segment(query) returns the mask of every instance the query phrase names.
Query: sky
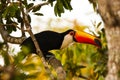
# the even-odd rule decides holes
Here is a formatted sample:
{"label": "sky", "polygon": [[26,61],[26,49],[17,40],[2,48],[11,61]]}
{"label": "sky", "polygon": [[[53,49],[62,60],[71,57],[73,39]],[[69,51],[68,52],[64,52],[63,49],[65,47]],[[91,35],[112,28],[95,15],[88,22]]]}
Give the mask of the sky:
{"label": "sky", "polygon": [[[99,14],[96,13],[93,8],[92,4],[90,4],[88,0],[72,0],[71,3],[71,4],[73,8],[73,10],[71,11],[66,10],[65,13],[63,13],[61,17],[57,17],[54,15],[54,11],[53,7],[52,7],[49,5],[43,6],[40,11],[40,12],[44,14],[45,15],[41,17],[33,16],[35,18],[31,19],[33,20],[32,22],[32,26],[42,26],[42,29],[39,30],[43,30],[45,29],[47,20],[51,18],[54,19],[61,19],[62,21],[61,23],[63,24],[54,23],[53,26],[57,26],[58,27],[64,25],[62,26],[69,25],[70,25],[70,23],[66,23],[65,20],[66,19],[71,20],[75,20],[75,18],[78,22],[79,23],[84,24],[82,25],[91,26],[89,27],[93,28],[93,22],[100,23],[98,22],[102,21],[99,15]],[[36,18],[37,20],[35,23]],[[43,23],[42,24],[42,25],[39,24]],[[103,26],[102,24],[101,26]]]}
{"label": "sky", "polygon": [[[50,25],[54,27],[57,26],[57,27],[62,26],[68,26],[72,25],[72,24],[68,22],[67,23],[65,19],[70,20],[71,20],[71,21],[76,19],[77,21],[77,22],[90,27],[91,29],[95,29],[93,28],[93,24],[91,23],[95,22],[97,23],[102,22],[101,18],[100,18],[99,14],[95,13],[95,11],[93,9],[92,4],[89,3],[88,0],[72,0],[71,4],[73,8],[73,10],[71,11],[66,10],[64,14],[63,13],[61,17],[57,17],[54,15],[54,11],[53,7],[52,7],[49,5],[43,6],[40,11],[40,12],[44,14],[44,16],[39,16],[41,17],[36,16],[32,16],[32,19],[31,26],[36,28],[35,31],[33,27],[33,31],[34,33],[38,33],[39,32],[47,29],[46,27],[49,19],[53,19],[57,21],[58,20],[60,19],[61,20],[58,24],[58,22],[56,23],[55,21]],[[11,50],[14,49],[15,51],[15,53],[20,50],[19,45],[16,45],[10,44],[10,48]],[[18,33],[14,32],[10,35],[17,36],[19,36],[17,37],[21,36],[20,31],[16,32]],[[3,64],[3,60],[1,56],[0,57],[0,64],[4,65]],[[37,1],[36,4],[38,4],[40,0],[35,0]],[[103,25],[104,24],[100,25],[103,26]]]}

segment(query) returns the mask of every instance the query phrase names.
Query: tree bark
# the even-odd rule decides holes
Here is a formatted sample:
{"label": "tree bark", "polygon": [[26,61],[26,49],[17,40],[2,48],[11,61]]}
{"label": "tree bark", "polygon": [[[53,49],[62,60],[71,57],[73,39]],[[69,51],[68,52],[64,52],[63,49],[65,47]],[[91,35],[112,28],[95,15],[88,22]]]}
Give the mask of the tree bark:
{"label": "tree bark", "polygon": [[120,0],[98,0],[98,11],[100,14],[104,22],[105,26],[106,36],[108,47],[108,55],[109,53],[108,58],[109,58],[108,61],[108,73],[105,79],[106,80],[120,80]]}
{"label": "tree bark", "polygon": [[106,77],[106,80],[120,80],[120,75],[119,77],[120,72],[119,74],[120,68],[120,37],[119,39],[120,35],[120,27],[106,27],[106,36],[108,43],[108,47],[109,51],[108,52],[109,54],[108,59],[109,57],[108,62],[108,73]]}

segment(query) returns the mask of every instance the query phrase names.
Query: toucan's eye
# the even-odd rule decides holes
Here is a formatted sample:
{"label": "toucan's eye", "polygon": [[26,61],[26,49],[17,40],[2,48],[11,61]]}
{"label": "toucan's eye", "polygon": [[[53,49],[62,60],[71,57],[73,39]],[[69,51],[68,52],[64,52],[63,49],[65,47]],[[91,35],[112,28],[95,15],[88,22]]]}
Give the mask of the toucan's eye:
{"label": "toucan's eye", "polygon": [[74,35],[74,31],[71,31],[69,34],[73,36]]}

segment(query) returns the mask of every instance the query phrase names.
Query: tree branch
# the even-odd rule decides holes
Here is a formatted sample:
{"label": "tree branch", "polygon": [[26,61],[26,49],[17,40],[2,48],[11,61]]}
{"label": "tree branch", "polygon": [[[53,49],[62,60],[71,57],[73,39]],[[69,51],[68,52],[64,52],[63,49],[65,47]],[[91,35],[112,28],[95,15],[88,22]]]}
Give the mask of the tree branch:
{"label": "tree branch", "polygon": [[[8,26],[13,26],[17,28],[20,30],[22,29],[18,27],[15,23],[11,23],[11,24],[2,24],[4,28],[4,26],[7,26],[8,27]],[[1,27],[2,27],[2,26]]]}
{"label": "tree branch", "polygon": [[48,5],[50,3],[48,2],[43,2],[45,3],[41,3],[31,7],[29,9],[28,8],[26,12],[29,12],[33,9],[37,7],[40,7],[44,5]]}
{"label": "tree branch", "polygon": [[[8,32],[6,31],[5,26],[10,25],[14,25],[12,24],[2,24],[2,21],[0,23],[1,23],[0,26],[0,32],[5,42],[8,42],[17,44],[21,44],[26,37],[25,38],[25,33],[23,32],[27,31],[30,35],[35,45],[37,51],[36,51],[39,56],[40,56],[44,66],[46,70],[46,74],[47,73],[51,76],[52,76],[51,72],[48,67],[48,65],[39,47],[38,42],[37,42],[31,29],[31,25],[30,24],[27,15],[28,17],[28,12],[29,12],[34,8],[40,6],[46,5],[50,3],[48,2],[43,3],[30,7],[32,8],[27,9],[25,13],[24,11],[26,10],[23,9],[21,0],[19,0],[20,2],[20,8],[22,12],[23,20],[23,22],[21,24],[21,28],[17,27],[19,26],[14,26],[21,30],[22,34],[22,36],[20,37],[16,37],[10,36]],[[57,73],[58,77],[58,80],[65,80],[66,76],[66,74],[62,67],[61,62],[54,57],[50,58],[49,62],[52,67],[54,68]],[[52,80],[55,80],[54,77],[51,77]],[[24,29],[24,24],[26,28],[26,30],[24,30]],[[0,19],[1,20],[3,19]]]}
{"label": "tree branch", "polygon": [[4,29],[4,26],[0,24],[0,31],[1,35],[5,42],[8,42],[16,44],[21,44],[26,37],[25,36],[17,37],[10,36],[8,32]]}
{"label": "tree branch", "polygon": [[[38,5],[32,7],[25,11],[27,12],[25,13],[22,7],[21,8],[22,13],[24,22],[27,30],[31,37],[34,43],[37,50],[38,51],[36,51],[39,56],[40,56],[46,70],[48,74],[50,74],[52,76],[50,73],[51,73],[49,69],[45,59],[41,51],[37,41],[36,40],[32,32],[30,23],[29,22],[27,16],[29,11],[36,7],[48,4],[48,2],[42,4],[38,4]],[[60,61],[55,58],[56,57],[51,57],[49,60],[50,65],[54,68],[57,73],[58,80],[65,80],[66,76],[66,72],[64,71]],[[54,80],[53,76],[52,79],[53,80]]]}
{"label": "tree branch", "polygon": [[48,62],[55,70],[57,74],[57,80],[65,80],[66,78],[66,73],[62,66],[61,62],[57,59],[56,60],[55,56],[52,56],[49,60]]}
{"label": "tree branch", "polygon": [[[51,74],[49,69],[47,63],[41,51],[37,41],[31,29],[31,26],[29,22],[28,17],[27,17],[28,13],[27,12],[25,14],[24,9],[22,8],[22,3],[21,0],[19,0],[20,1],[20,8],[22,12],[22,15],[23,15],[23,21],[24,21],[27,32],[29,33],[34,43],[35,46],[36,47],[36,52],[37,52],[37,54],[40,56],[41,60],[48,74]],[[27,10],[26,11],[27,11]]]}

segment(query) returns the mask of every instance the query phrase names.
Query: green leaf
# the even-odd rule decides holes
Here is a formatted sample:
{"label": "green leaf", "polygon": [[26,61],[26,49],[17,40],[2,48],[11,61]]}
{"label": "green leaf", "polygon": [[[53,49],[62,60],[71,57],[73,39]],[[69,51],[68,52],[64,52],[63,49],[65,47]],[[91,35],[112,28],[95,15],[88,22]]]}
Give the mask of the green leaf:
{"label": "green leaf", "polygon": [[18,5],[14,4],[10,7],[10,15],[11,17],[15,17],[15,14],[18,9]]}
{"label": "green leaf", "polygon": [[102,23],[103,22],[99,22],[97,25],[97,28],[99,28],[99,27]]}
{"label": "green leaf", "polygon": [[[9,33],[13,32],[11,31],[16,31],[16,29],[15,25],[7,25],[6,28]],[[16,25],[18,24],[12,21],[12,20],[8,18],[6,24],[16,24]]]}
{"label": "green leaf", "polygon": [[22,69],[29,70],[27,71],[34,69],[35,69],[36,65],[35,67],[35,64],[31,63],[32,64],[23,65]]}
{"label": "green leaf", "polygon": [[71,3],[70,5],[71,0],[62,0],[62,3],[65,9],[72,10],[72,8]]}
{"label": "green leaf", "polygon": [[28,3],[27,0],[23,0],[22,2],[27,8]]}
{"label": "green leaf", "polygon": [[22,20],[20,9],[18,9],[15,14],[15,16],[18,22],[21,23],[23,22],[23,18]]}
{"label": "green leaf", "polygon": [[15,59],[14,63],[17,65],[21,63],[21,61],[23,61],[27,55],[26,53],[20,52],[18,53],[16,53],[18,54],[14,56],[14,61]]}
{"label": "green leaf", "polygon": [[48,0],[48,1],[51,5],[52,6],[53,6],[53,2],[56,0]]}
{"label": "green leaf", "polygon": [[43,16],[43,14],[41,13],[33,13],[38,16]]}
{"label": "green leaf", "polygon": [[66,8],[64,9],[69,9],[69,7],[67,1],[68,0],[62,0],[63,6]]}
{"label": "green leaf", "polygon": [[40,10],[41,6],[36,6],[38,7],[34,7],[32,12],[36,12],[36,11]]}
{"label": "green leaf", "polygon": [[71,0],[57,0],[57,1],[54,8],[54,12],[56,16],[61,16],[61,13],[64,13],[64,9],[71,10],[72,10],[71,3],[70,5]]}
{"label": "green leaf", "polygon": [[34,5],[34,3],[30,3],[29,5],[28,3],[27,9],[28,9]]}
{"label": "green leaf", "polygon": [[5,18],[6,18],[7,14],[8,14],[9,10],[7,7],[6,10],[3,12],[2,17]]}
{"label": "green leaf", "polygon": [[18,9],[18,4],[12,3],[6,8],[7,9],[3,12],[3,16],[2,14],[3,18],[11,17],[15,17],[15,14]]}
{"label": "green leaf", "polygon": [[56,17],[58,13],[57,9],[57,5],[55,5],[54,10],[55,15]]}
{"label": "green leaf", "polygon": [[10,60],[9,56],[10,56],[7,51],[2,50],[1,53],[4,59],[4,63],[6,66],[10,64]]}
{"label": "green leaf", "polygon": [[31,16],[30,15],[26,16],[28,17],[29,23],[31,23]]}
{"label": "green leaf", "polygon": [[64,10],[63,5],[61,1],[62,0],[57,0],[57,3],[55,4],[54,11],[56,16],[59,15],[57,16],[61,16],[61,13],[64,13]]}
{"label": "green leaf", "polygon": [[102,76],[100,76],[98,80],[104,80],[106,79]]}
{"label": "green leaf", "polygon": [[62,0],[58,0],[57,3],[58,11],[59,9],[60,13],[64,13],[64,10],[63,5],[61,1]]}

